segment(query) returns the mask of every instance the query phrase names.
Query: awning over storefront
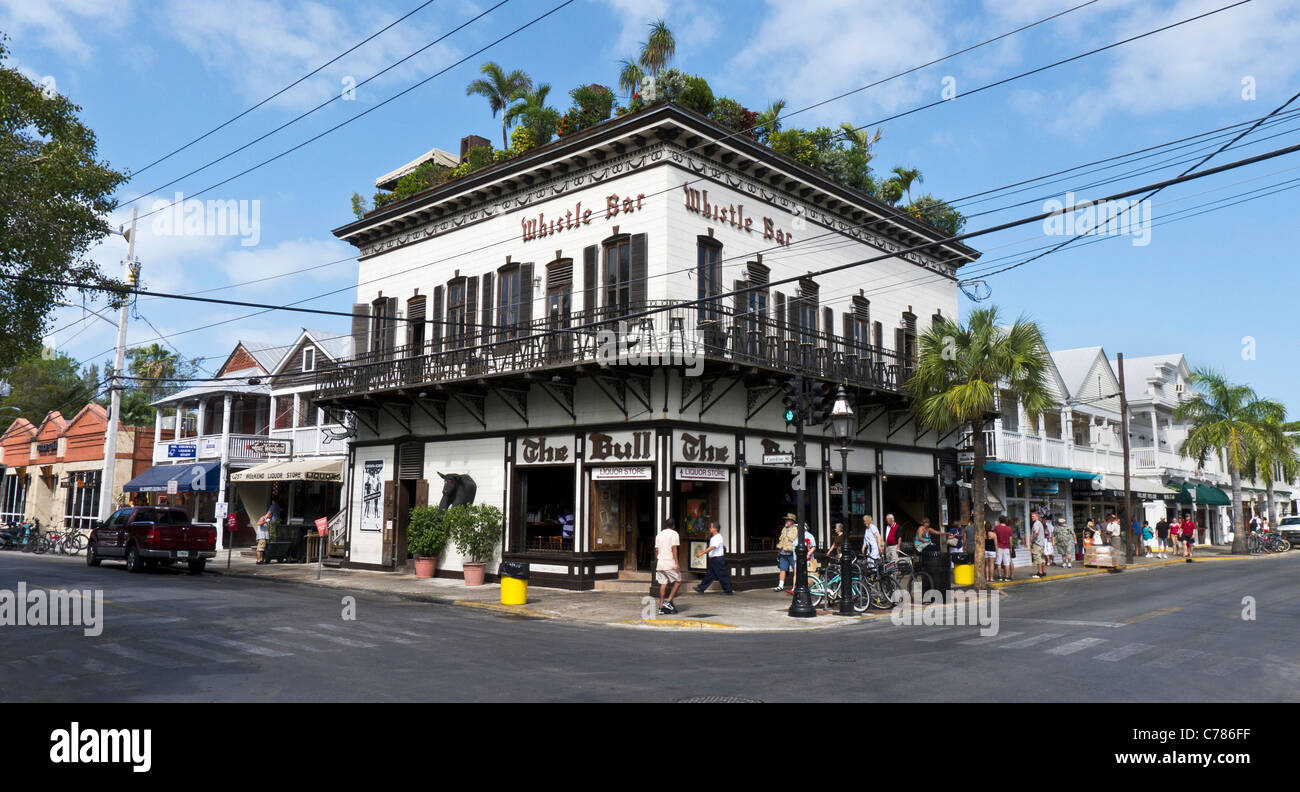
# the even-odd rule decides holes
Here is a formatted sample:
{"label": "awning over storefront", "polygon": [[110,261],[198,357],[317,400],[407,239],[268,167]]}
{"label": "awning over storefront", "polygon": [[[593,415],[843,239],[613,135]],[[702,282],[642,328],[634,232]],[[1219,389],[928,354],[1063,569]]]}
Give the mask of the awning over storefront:
{"label": "awning over storefront", "polygon": [[161,465],[152,467],[130,481],[123,488],[123,492],[166,493],[170,491],[169,482],[176,481],[175,492],[217,492],[220,487],[220,461],[208,461],[189,464]]}
{"label": "awning over storefront", "polygon": [[[1152,479],[1136,476],[1130,476],[1130,488],[1135,498],[1142,500],[1173,500],[1177,495],[1160,482]],[[1120,498],[1124,497],[1123,476],[1107,474],[1102,477],[1103,489],[1107,495],[1112,495]]]}
{"label": "awning over storefront", "polygon": [[[1212,506],[1226,506],[1231,504],[1231,498],[1220,489],[1197,483],[1195,487],[1195,501],[1197,505]],[[1188,505],[1192,504],[1191,485],[1183,481],[1180,486],[1180,490],[1177,496],[1178,503]]]}
{"label": "awning over storefront", "polygon": [[1021,478],[1037,479],[1076,480],[1091,480],[1099,478],[1101,474],[1089,473],[1071,469],[1039,466],[1005,462],[991,461],[985,463],[985,472]]}
{"label": "awning over storefront", "polygon": [[342,482],[344,460],[329,458],[271,462],[234,473],[230,476],[231,481],[244,483],[292,481]]}

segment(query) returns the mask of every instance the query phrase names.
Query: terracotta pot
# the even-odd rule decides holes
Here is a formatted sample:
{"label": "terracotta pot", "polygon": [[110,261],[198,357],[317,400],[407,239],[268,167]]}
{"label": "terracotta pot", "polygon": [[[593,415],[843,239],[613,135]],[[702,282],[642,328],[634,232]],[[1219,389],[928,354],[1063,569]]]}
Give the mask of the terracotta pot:
{"label": "terracotta pot", "polygon": [[425,578],[423,579],[433,578],[436,570],[437,557],[415,557],[415,573],[417,578]]}
{"label": "terracotta pot", "polygon": [[463,564],[463,573],[466,586],[479,586],[484,584],[486,563],[475,563],[467,562]]}

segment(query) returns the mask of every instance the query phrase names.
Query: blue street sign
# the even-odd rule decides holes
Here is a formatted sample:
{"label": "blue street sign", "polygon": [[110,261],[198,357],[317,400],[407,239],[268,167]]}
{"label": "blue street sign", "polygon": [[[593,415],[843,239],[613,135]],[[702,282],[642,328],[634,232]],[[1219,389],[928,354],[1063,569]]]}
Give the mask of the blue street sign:
{"label": "blue street sign", "polygon": [[192,458],[196,457],[196,446],[192,444],[168,444],[168,458]]}

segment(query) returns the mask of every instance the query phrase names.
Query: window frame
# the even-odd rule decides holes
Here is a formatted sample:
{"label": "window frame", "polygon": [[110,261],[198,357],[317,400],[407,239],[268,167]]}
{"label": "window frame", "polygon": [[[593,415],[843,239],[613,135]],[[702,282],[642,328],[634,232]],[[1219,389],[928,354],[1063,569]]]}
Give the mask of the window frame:
{"label": "window frame", "polygon": [[[607,318],[612,318],[628,313],[631,309],[631,235],[623,234],[606,240],[602,245],[602,307]],[[618,253],[621,258],[616,267],[611,267],[612,258],[610,253]]]}

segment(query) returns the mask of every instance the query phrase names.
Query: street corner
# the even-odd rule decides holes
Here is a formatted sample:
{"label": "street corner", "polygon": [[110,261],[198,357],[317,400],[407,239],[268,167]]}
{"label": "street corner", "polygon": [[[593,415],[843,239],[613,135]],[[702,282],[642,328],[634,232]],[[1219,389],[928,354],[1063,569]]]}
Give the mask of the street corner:
{"label": "street corner", "polygon": [[453,604],[460,607],[464,607],[496,614],[535,620],[550,620],[560,618],[560,613],[540,610],[521,605],[508,605],[497,603],[469,600],[454,600]]}
{"label": "street corner", "polygon": [[613,622],[614,625],[621,626],[643,627],[665,629],[698,630],[736,630],[740,629],[738,625],[710,621],[702,619],[635,619]]}

